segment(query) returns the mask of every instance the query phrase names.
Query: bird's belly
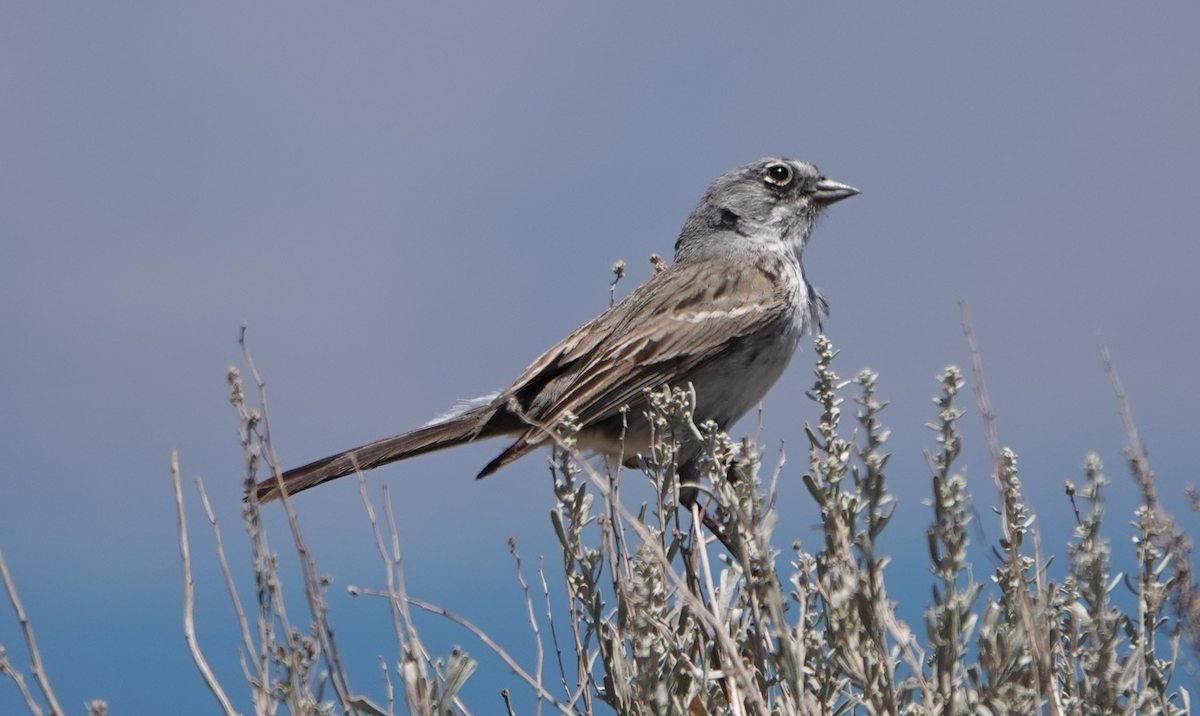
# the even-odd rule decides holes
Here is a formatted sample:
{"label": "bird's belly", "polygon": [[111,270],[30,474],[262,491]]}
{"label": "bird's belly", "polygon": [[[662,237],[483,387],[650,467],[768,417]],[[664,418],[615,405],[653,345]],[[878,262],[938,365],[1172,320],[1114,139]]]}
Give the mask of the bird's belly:
{"label": "bird's belly", "polygon": [[[697,403],[694,415],[696,426],[712,419],[722,430],[726,430],[759,403],[787,366],[795,347],[795,340],[766,346],[758,350],[739,352],[719,360],[693,376],[690,381],[696,392]],[[639,401],[624,415],[624,421],[613,419],[579,432],[577,445],[580,450],[624,461],[635,456],[650,454],[650,429],[645,414],[647,407],[644,401]],[[694,453],[695,444],[684,450],[685,456]]]}
{"label": "bird's belly", "polygon": [[767,342],[760,346],[749,346],[746,351],[737,352],[698,373],[692,381],[697,394],[696,425],[712,419],[723,429],[727,429],[761,401],[786,368],[794,351],[797,341],[789,336],[783,340]]}
{"label": "bird's belly", "polygon": [[[790,323],[783,331],[771,330],[745,337],[742,343],[709,360],[702,369],[669,385],[685,389],[690,382],[696,392],[696,407],[693,421],[699,426],[710,419],[725,431],[758,404],[786,369],[801,335],[800,327]],[[647,406],[644,398],[632,403],[623,417],[613,417],[584,429],[578,435],[578,447],[582,450],[625,459],[641,454],[648,454],[650,446],[650,429],[645,414]]]}

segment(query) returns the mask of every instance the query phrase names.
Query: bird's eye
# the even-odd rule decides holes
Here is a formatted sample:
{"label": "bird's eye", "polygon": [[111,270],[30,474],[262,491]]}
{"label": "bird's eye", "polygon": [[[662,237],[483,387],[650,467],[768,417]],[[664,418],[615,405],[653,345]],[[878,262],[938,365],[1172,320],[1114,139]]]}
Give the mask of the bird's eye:
{"label": "bird's eye", "polygon": [[793,172],[790,166],[780,163],[776,163],[768,166],[765,171],[764,178],[767,182],[780,186],[785,186],[791,182],[793,178]]}

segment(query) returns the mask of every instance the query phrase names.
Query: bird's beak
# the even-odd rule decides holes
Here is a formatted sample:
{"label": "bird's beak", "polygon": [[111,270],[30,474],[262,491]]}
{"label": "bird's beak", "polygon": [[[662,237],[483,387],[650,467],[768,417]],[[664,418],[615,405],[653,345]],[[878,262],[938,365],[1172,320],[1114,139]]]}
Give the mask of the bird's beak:
{"label": "bird's beak", "polygon": [[859,194],[859,190],[853,187],[828,178],[823,177],[816,183],[816,188],[812,195],[815,202],[821,205],[828,205],[849,197]]}

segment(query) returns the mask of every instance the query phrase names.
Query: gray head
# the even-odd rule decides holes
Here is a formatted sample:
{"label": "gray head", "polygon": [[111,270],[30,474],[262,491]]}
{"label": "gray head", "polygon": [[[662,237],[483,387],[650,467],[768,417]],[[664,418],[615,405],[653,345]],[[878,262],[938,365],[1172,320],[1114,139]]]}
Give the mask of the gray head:
{"label": "gray head", "polygon": [[760,245],[764,249],[786,250],[798,256],[811,232],[814,220],[824,207],[859,193],[854,187],[826,178],[813,164],[773,156],[727,172],[712,184],[687,220],[675,245],[675,262],[701,260]]}

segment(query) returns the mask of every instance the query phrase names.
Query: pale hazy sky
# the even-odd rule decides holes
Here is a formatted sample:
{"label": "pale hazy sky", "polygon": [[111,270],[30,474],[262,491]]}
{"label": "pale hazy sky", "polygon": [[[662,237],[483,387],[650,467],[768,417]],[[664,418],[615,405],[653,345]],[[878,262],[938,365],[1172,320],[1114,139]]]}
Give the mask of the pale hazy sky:
{"label": "pale hazy sky", "polygon": [[[891,487],[901,501],[891,532],[893,592],[908,596],[902,615],[920,629],[929,480],[920,451],[930,447],[936,374],[948,363],[968,364],[956,301],[970,305],[1004,444],[1015,447],[1048,550],[1063,555],[1072,520],[1061,488],[1094,449],[1113,478],[1109,531],[1118,559],[1128,560],[1131,489],[1122,462],[1123,431],[1096,346],[1107,341],[1124,378],[1164,494],[1192,534],[1200,533],[1179,492],[1197,478],[1200,225],[1200,7],[1193,3],[764,3],[759,5],[584,3],[50,3],[13,0],[0,7],[0,540],[38,633],[49,673],[72,712],[84,698],[107,697],[115,714],[215,713],[180,637],[181,588],[166,454],[178,447],[185,476],[203,475],[243,577],[245,547],[238,521],[240,453],[224,381],[242,321],[269,389],[276,447],[287,467],[419,425],[457,401],[503,387],[537,354],[607,305],[611,263],[629,262],[622,293],[650,276],[649,253],[669,254],[680,225],[707,185],[723,171],[770,154],[803,158],[864,193],[829,210],[811,244],[806,271],[833,306],[827,326],[846,378],[867,364],[878,371],[892,434]],[[410,590],[489,627],[523,659],[532,654],[504,538],[514,535],[529,565],[541,553],[555,569],[545,465],[534,456],[479,484],[471,478],[502,446],[491,442],[376,470],[369,484],[391,484],[407,543]],[[344,586],[383,583],[353,481],[343,480],[295,501],[323,571],[333,574],[333,613],[359,689],[382,701],[376,654],[394,655],[384,605],[345,597]],[[781,440],[789,447],[780,545],[815,540],[812,509],[800,486],[812,359],[808,345],[766,401],[762,442],[772,466]],[[236,640],[199,511],[192,512],[203,645],[228,684],[237,684]],[[994,538],[991,489],[977,413],[969,402],[967,464],[984,531]],[[497,712],[500,687],[521,688],[502,665],[487,659],[465,692],[476,713]],[[483,658],[485,649],[462,631],[428,620],[429,647],[444,654],[454,643]],[[0,615],[0,642],[25,666],[15,621]],[[1,684],[0,713],[21,708],[14,688]],[[978,550],[976,577],[992,571]],[[283,530],[274,543],[292,561]]]}

